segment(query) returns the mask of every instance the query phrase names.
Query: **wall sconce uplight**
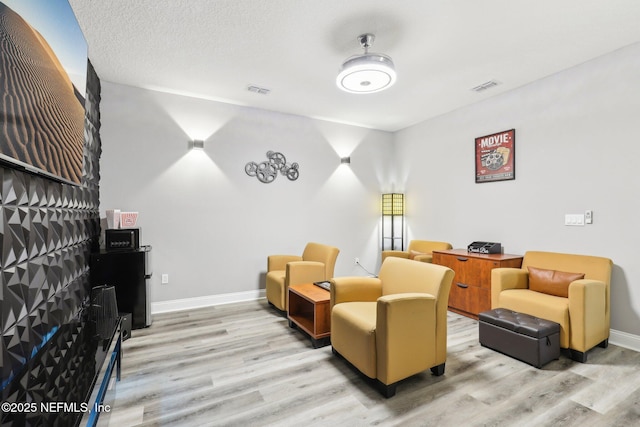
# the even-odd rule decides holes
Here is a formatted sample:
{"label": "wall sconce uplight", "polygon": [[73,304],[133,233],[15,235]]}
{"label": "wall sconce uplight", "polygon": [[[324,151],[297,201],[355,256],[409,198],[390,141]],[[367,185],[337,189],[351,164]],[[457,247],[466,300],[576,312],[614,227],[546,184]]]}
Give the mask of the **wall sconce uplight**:
{"label": "wall sconce uplight", "polygon": [[351,162],[350,157],[343,157],[340,159],[340,163],[343,164],[350,164]]}
{"label": "wall sconce uplight", "polygon": [[192,140],[190,141],[189,142],[189,150],[195,149],[204,150],[204,141],[202,140]]}

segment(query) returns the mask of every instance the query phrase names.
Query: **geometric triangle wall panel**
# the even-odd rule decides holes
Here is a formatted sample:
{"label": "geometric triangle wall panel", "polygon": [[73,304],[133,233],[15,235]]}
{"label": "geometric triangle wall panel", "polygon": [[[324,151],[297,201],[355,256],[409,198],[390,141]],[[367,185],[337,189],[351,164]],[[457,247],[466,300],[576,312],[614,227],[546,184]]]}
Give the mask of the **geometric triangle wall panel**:
{"label": "geometric triangle wall panel", "polygon": [[[89,270],[90,253],[97,249],[100,234],[99,203],[99,161],[101,153],[99,113],[100,81],[89,63],[88,72],[85,120],[85,144],[83,150],[84,174],[79,185],[67,184],[0,164],[0,332],[0,373],[2,377],[1,389],[7,389],[15,375],[41,348],[43,340],[49,339],[52,332],[71,321],[87,303],[90,291]],[[45,381],[50,374],[43,370],[34,370],[32,384],[21,384],[13,397],[15,402],[29,402],[28,393],[29,387],[34,396],[48,393],[48,387],[69,387],[67,373],[74,370],[73,360],[67,360],[70,364],[63,375],[56,378],[57,384]],[[60,363],[60,356],[51,355],[51,364]],[[24,376],[20,381],[28,381]]]}
{"label": "geometric triangle wall panel", "polygon": [[24,228],[24,220],[28,221],[28,208],[25,213],[24,208],[3,205],[2,208],[2,214],[0,219],[2,222],[2,256],[0,260],[0,266],[3,268],[8,267],[26,260],[28,255],[27,250],[28,243],[27,239],[28,235],[28,225]]}
{"label": "geometric triangle wall panel", "polygon": [[48,226],[46,239],[47,247],[47,251],[50,252],[61,249],[63,246],[62,240],[63,238],[63,231],[62,210],[53,208],[47,211],[47,218]]}
{"label": "geometric triangle wall panel", "polygon": [[30,207],[43,207],[47,205],[47,181],[40,179],[35,178],[29,180],[29,195],[28,195]]}
{"label": "geometric triangle wall panel", "polygon": [[28,237],[28,254],[29,258],[40,256],[46,254],[46,226],[48,222],[45,209],[37,208],[29,208],[29,213],[30,221]]}

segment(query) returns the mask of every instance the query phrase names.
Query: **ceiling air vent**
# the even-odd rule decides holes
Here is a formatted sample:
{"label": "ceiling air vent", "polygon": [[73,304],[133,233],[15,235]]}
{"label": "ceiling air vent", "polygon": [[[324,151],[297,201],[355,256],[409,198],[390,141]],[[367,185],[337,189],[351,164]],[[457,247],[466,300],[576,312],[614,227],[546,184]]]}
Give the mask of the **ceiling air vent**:
{"label": "ceiling air vent", "polygon": [[271,90],[266,88],[261,87],[254,85],[249,85],[247,88],[248,91],[263,95],[267,95],[269,94]]}
{"label": "ceiling air vent", "polygon": [[498,85],[500,83],[494,80],[490,80],[488,81],[483,83],[479,85],[472,88],[471,90],[477,92],[481,92],[490,88]]}

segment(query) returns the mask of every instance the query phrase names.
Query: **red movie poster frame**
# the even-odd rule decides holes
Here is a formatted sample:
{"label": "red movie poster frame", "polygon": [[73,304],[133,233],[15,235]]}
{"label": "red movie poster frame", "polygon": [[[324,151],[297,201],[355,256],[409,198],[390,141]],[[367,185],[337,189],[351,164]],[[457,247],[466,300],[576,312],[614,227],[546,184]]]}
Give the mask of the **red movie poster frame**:
{"label": "red movie poster frame", "polygon": [[476,138],[475,139],[475,182],[480,183],[510,180],[515,180],[515,129],[512,129]]}

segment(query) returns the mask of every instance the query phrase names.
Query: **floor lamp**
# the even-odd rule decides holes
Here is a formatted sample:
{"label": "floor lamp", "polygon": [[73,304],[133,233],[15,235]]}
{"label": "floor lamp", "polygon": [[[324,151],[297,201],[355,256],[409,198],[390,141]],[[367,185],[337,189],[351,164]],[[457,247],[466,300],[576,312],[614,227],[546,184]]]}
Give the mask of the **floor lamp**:
{"label": "floor lamp", "polygon": [[404,194],[396,193],[390,193],[386,194],[382,194],[382,250],[404,250]]}

